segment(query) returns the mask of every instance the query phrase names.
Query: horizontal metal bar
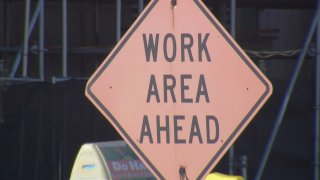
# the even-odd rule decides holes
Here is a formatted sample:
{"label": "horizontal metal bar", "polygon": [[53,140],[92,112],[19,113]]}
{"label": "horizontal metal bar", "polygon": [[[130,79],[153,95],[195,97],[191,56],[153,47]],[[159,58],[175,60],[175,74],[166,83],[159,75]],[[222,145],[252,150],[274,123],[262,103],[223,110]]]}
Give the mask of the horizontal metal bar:
{"label": "horizontal metal bar", "polygon": [[52,84],[54,84],[58,82],[61,82],[71,80],[87,80],[90,78],[88,77],[80,77],[76,78],[62,77],[58,77],[52,76],[52,81],[51,79]]}
{"label": "horizontal metal bar", "polygon": [[39,82],[44,81],[38,78],[18,78],[4,77],[0,77],[0,80],[3,81],[22,81],[35,82]]}
{"label": "horizontal metal bar", "polygon": [[[96,48],[78,47],[74,47],[76,48],[72,48],[68,49],[68,54],[108,54],[110,51],[110,49],[102,48]],[[61,54],[62,48],[47,48],[43,49],[33,48],[29,48],[29,52],[35,54],[37,54],[39,51],[46,52],[47,55],[49,53],[54,54]],[[16,52],[21,48],[17,47],[0,47],[0,52],[8,53],[12,53],[16,54]]]}
{"label": "horizontal metal bar", "polygon": [[15,47],[1,46],[0,48],[0,52],[11,53],[16,53],[19,49],[19,47]]}
{"label": "horizontal metal bar", "polygon": [[[80,47],[76,47],[74,48],[68,48],[68,54],[107,54],[111,51],[109,49],[103,48],[94,48]],[[61,54],[61,52],[62,48],[47,48],[47,50],[46,54],[50,53],[55,54]]]}

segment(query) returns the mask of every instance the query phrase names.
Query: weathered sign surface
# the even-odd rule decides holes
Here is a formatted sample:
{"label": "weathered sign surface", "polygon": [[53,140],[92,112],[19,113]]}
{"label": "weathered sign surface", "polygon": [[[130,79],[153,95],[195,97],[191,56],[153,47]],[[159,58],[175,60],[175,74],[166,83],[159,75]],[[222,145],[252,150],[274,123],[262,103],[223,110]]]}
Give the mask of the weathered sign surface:
{"label": "weathered sign surface", "polygon": [[[152,0],[102,64],[91,77],[87,84],[86,95],[118,131],[125,140],[158,179],[178,179],[182,176],[186,176],[190,179],[202,179],[216,164],[255,115],[272,93],[272,85],[214,17],[201,1],[195,0],[189,0],[177,1],[176,5],[172,7],[171,0]],[[185,173],[180,174],[184,167]]]}

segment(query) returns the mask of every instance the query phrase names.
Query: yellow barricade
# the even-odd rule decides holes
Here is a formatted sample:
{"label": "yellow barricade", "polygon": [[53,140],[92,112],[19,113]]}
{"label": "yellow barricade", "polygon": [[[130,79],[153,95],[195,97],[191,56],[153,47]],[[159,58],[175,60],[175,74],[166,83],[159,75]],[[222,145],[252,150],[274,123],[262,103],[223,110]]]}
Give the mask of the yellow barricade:
{"label": "yellow barricade", "polygon": [[209,174],[206,178],[205,180],[243,180],[245,179],[241,176],[227,175],[219,173],[211,173],[213,174]]}

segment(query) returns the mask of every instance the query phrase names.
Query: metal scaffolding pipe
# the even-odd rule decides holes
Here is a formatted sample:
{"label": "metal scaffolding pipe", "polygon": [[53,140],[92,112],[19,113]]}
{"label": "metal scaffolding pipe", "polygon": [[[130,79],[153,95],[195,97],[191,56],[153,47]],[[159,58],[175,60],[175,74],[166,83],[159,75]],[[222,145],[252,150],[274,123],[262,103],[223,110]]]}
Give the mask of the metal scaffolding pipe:
{"label": "metal scaffolding pipe", "polygon": [[[41,8],[41,3],[38,3],[34,13],[29,24],[28,30],[27,32],[27,36],[28,40],[34,27],[36,23],[36,21],[39,16]],[[21,44],[16,56],[15,60],[10,73],[9,77],[14,77],[18,68],[19,65],[21,61],[21,58],[23,51],[24,44]]]}
{"label": "metal scaffolding pipe", "polygon": [[248,162],[247,164],[248,160],[248,159],[246,155],[244,155],[239,158],[241,166],[241,170],[242,174],[241,175],[243,176],[244,180],[247,180],[248,179],[247,170]]}
{"label": "metal scaffolding pipe", "polygon": [[[236,20],[236,0],[230,0],[230,19],[231,17],[230,26],[230,31],[231,35],[235,40],[236,36],[235,30],[236,28],[235,24]],[[234,158],[235,160],[234,153],[234,145],[232,145],[229,150],[228,153],[228,158],[229,174],[234,174],[233,167],[234,169]]]}
{"label": "metal scaffolding pipe", "polygon": [[89,78],[88,77],[84,77],[72,78],[68,77],[64,78],[52,76],[51,82],[52,84],[56,84],[57,82],[61,82],[71,80],[83,80],[87,81]]}
{"label": "metal scaffolding pipe", "polygon": [[257,174],[255,178],[255,180],[260,180],[262,176],[265,167],[269,156],[276,137],[281,124],[285,113],[295,85],[299,74],[303,64],[307,51],[315,30],[319,21],[320,11],[319,6],[315,14],[311,25],[306,38],[304,42],[303,48],[299,56],[292,76],[285,94],[285,96],[283,100],[274,125],[272,131],[271,135],[269,140],[260,165]]}
{"label": "metal scaffolding pipe", "polygon": [[39,19],[39,50],[38,54],[39,64],[39,78],[42,80],[44,80],[44,0],[39,0],[39,2],[41,5],[41,7]]}
{"label": "metal scaffolding pipe", "polygon": [[116,0],[116,40],[119,41],[121,37],[121,2],[122,4],[121,0]]}
{"label": "metal scaffolding pipe", "polygon": [[231,25],[230,29],[231,35],[235,40],[236,36],[236,0],[231,0],[231,6],[230,4],[231,8],[230,6],[231,10],[230,12],[231,14]]}
{"label": "metal scaffolding pipe", "polygon": [[[319,172],[320,164],[319,148],[320,144],[320,128],[319,130],[320,122],[320,53],[320,20],[318,20],[317,32],[316,43],[316,67],[315,88],[315,128],[314,156],[314,180],[319,180],[320,178]],[[320,8],[320,0],[318,0],[318,12]]]}
{"label": "metal scaffolding pipe", "polygon": [[97,44],[100,44],[99,36],[100,32],[100,11],[98,2],[95,2],[94,7],[94,26],[95,24],[94,28],[95,26],[94,32],[95,30],[95,40]]}
{"label": "metal scaffolding pipe", "polygon": [[21,45],[16,56],[15,60],[10,73],[9,77],[13,78],[15,75],[21,60],[21,54],[23,49],[23,45]]}
{"label": "metal scaffolding pipe", "polygon": [[0,81],[16,81],[31,82],[39,82],[43,80],[36,78],[18,78],[4,77],[0,77]]}
{"label": "metal scaffolding pipe", "polygon": [[23,77],[27,77],[28,63],[28,43],[29,37],[28,35],[30,14],[30,0],[26,0],[25,9],[25,16],[24,33],[23,50],[23,60],[22,75]]}
{"label": "metal scaffolding pipe", "polygon": [[144,8],[144,0],[139,0],[138,3],[138,8],[140,14],[143,10]]}
{"label": "metal scaffolding pipe", "polygon": [[3,16],[4,14],[4,26],[5,26],[4,30],[5,46],[8,46],[9,44],[9,38],[10,36],[9,31],[10,33],[9,26],[9,4],[8,0],[5,0],[4,3],[5,3],[4,5],[4,9],[3,14],[4,12]]}
{"label": "metal scaffolding pipe", "polygon": [[23,90],[21,102],[22,104],[22,112],[20,128],[20,132],[19,147],[19,163],[18,176],[18,180],[23,180],[23,176],[24,162],[24,154],[25,144],[24,142],[25,138],[26,120],[26,100],[26,92],[27,88],[26,86],[22,86]]}
{"label": "metal scaffolding pipe", "polygon": [[62,77],[67,77],[67,0],[62,0]]}
{"label": "metal scaffolding pipe", "polygon": [[42,97],[43,99],[43,93],[40,91],[38,100],[37,105],[38,105],[37,110],[38,108],[37,117],[38,121],[36,125],[36,136],[37,136],[36,140],[35,153],[36,155],[34,163],[35,168],[34,169],[34,179],[37,180],[38,180],[41,173],[40,172],[40,166],[43,164],[41,163],[43,159],[42,157],[43,153],[43,135],[44,137],[43,128],[43,122],[45,118],[44,119],[42,110],[43,106],[43,102]]}

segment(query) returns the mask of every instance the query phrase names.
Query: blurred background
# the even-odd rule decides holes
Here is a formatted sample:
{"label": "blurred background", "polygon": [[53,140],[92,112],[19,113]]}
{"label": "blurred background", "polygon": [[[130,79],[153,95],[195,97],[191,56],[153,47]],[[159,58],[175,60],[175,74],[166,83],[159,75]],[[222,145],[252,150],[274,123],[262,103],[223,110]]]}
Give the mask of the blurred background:
{"label": "blurred background", "polygon": [[[73,162],[82,143],[116,140],[121,139],[118,134],[84,95],[86,81],[107,55],[149,2],[148,0],[0,0],[0,180],[64,180],[69,179]],[[314,0],[203,0],[206,5],[271,81],[274,87],[274,92],[271,98],[240,137],[214,170],[222,173],[243,175],[248,179],[278,180],[289,179],[310,179],[319,180],[319,158],[320,76],[320,31],[318,2]]]}

